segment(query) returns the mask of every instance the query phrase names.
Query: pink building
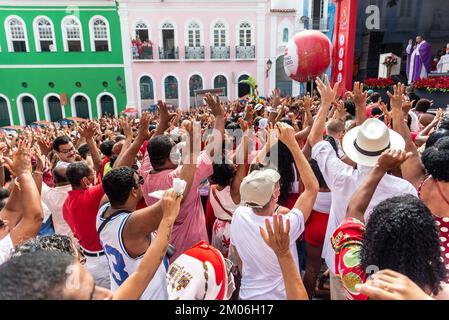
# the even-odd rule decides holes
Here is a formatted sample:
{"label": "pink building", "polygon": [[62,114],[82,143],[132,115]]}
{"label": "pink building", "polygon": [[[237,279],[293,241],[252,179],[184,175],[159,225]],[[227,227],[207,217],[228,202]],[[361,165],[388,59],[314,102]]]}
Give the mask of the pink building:
{"label": "pink building", "polygon": [[[160,99],[164,100],[184,110],[201,103],[197,96],[198,90],[217,88],[223,88],[223,99],[237,99],[244,88],[238,85],[239,81],[250,75],[257,79],[260,95],[268,94],[274,87],[280,87],[287,94],[299,94],[299,85],[291,82],[285,75],[283,68],[283,54],[286,43],[294,33],[303,30],[307,15],[314,19],[313,13],[318,12],[320,20],[327,22],[327,0],[191,0],[120,0],[119,11],[121,22],[128,106],[137,106],[140,111],[147,110]],[[317,27],[326,32],[328,25],[319,23]]]}

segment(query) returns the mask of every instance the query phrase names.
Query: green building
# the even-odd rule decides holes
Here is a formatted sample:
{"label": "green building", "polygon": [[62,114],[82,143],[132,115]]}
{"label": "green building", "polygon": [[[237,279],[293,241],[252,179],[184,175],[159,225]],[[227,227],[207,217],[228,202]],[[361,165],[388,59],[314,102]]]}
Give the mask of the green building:
{"label": "green building", "polygon": [[24,125],[43,120],[55,121],[70,117],[95,118],[105,113],[117,114],[126,107],[126,93],[121,34],[117,3],[112,0],[76,0],[77,6],[73,6],[74,1],[61,0],[32,1],[0,0],[0,126],[17,125]]}

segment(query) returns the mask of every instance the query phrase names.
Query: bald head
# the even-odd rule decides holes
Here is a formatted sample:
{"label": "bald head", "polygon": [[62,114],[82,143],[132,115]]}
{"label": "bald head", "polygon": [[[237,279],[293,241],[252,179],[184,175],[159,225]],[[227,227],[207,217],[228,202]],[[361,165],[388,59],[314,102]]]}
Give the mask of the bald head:
{"label": "bald head", "polygon": [[68,185],[70,183],[69,182],[66,175],[67,167],[65,166],[57,166],[57,167],[53,169],[52,173],[55,185],[58,186]]}

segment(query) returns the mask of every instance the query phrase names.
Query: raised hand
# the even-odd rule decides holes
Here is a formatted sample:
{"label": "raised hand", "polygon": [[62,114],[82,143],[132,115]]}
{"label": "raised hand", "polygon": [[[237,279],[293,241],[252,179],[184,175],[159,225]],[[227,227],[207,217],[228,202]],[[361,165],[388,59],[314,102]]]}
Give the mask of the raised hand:
{"label": "raised hand", "polygon": [[394,169],[398,167],[408,159],[412,154],[412,153],[399,150],[391,150],[391,149],[383,152],[381,156],[379,158],[377,162],[377,164],[382,170],[386,172],[390,170]]}
{"label": "raised hand", "polygon": [[224,109],[220,102],[220,100],[218,96],[215,96],[215,97],[210,93],[206,93],[205,98],[205,100],[207,104],[210,108],[212,113],[215,117],[224,116]]}
{"label": "raised hand", "polygon": [[140,141],[145,141],[151,138],[152,134],[149,131],[149,126],[151,118],[150,114],[146,112],[144,112],[141,117],[139,125],[138,134],[137,136]]}
{"label": "raised hand", "polygon": [[298,145],[295,136],[295,132],[294,128],[289,125],[281,122],[277,124],[277,126],[279,133],[279,140],[285,144],[289,149],[293,148]]}
{"label": "raised hand", "polygon": [[160,123],[167,128],[168,128],[169,124],[173,117],[174,117],[178,114],[176,113],[170,113],[166,104],[160,100],[158,102],[158,108],[160,116]]}
{"label": "raised hand", "polygon": [[277,108],[281,103],[281,93],[280,89],[277,89],[277,88],[272,91],[272,106],[273,108]]}
{"label": "raised hand", "polygon": [[331,87],[328,76],[326,74],[325,76],[325,83],[319,78],[317,77],[315,82],[316,82],[318,92],[320,93],[321,99],[321,105],[326,107],[330,107],[332,103],[336,98],[337,96],[337,92],[339,84],[340,83],[336,82],[333,88]]}
{"label": "raised hand", "polygon": [[403,97],[405,90],[405,85],[404,85],[400,83],[398,85],[394,85],[394,91],[393,95],[392,93],[388,91],[387,93],[390,99],[390,105],[393,111],[394,110],[402,110],[403,98]]}
{"label": "raised hand", "polygon": [[33,153],[36,158],[37,163],[36,168],[37,171],[43,171],[45,167],[46,161],[46,156],[42,154],[41,150],[39,146],[34,146],[32,149]]}
{"label": "raised hand", "polygon": [[79,132],[80,136],[85,138],[86,140],[93,139],[93,138],[97,132],[98,129],[96,124],[93,122],[89,122],[79,127]]}
{"label": "raised hand", "polygon": [[120,117],[119,122],[120,120],[120,124],[126,138],[128,139],[132,139],[133,135],[132,130],[132,128],[134,124],[134,119],[127,118],[123,117]]}
{"label": "raised hand", "polygon": [[269,220],[270,219],[265,219],[266,230],[259,226],[260,233],[264,241],[274,252],[278,257],[283,256],[290,253],[290,241],[289,237],[290,227],[290,220],[286,220],[285,227],[284,225],[283,216],[279,214],[275,214],[273,217],[273,229]]}
{"label": "raised hand", "polygon": [[32,169],[31,160],[31,156],[30,147],[24,140],[19,143],[18,149],[14,151],[11,159],[7,157],[3,157],[2,161],[4,166],[10,171],[13,176],[17,177],[23,174],[27,173],[31,173]]}
{"label": "raised hand", "polygon": [[249,127],[248,122],[241,118],[239,118],[238,122],[242,131],[245,132],[247,131]]}
{"label": "raised hand", "polygon": [[163,219],[168,220],[170,220],[173,224],[176,219],[179,213],[181,201],[183,197],[183,195],[177,193],[172,189],[166,190],[161,200],[161,204],[163,213]]}
{"label": "raised hand", "polygon": [[354,85],[353,92],[348,91],[347,93],[354,102],[357,107],[362,108],[366,108],[367,98],[368,97],[367,92],[364,91],[364,84],[360,82],[355,82]]}
{"label": "raised hand", "polygon": [[303,106],[306,111],[310,111],[313,103],[313,98],[308,95],[306,95],[303,99]]}

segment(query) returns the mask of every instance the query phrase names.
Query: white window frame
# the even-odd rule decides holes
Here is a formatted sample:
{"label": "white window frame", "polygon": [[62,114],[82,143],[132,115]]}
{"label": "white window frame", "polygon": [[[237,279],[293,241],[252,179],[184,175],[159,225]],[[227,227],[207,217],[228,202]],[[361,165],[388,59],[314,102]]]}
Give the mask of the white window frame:
{"label": "white window frame", "polygon": [[65,22],[70,19],[74,19],[78,24],[80,29],[80,31],[81,52],[85,52],[84,41],[83,28],[81,23],[79,19],[75,16],[71,15],[64,17],[61,22],[61,27],[63,38],[64,52],[69,52],[67,35],[65,26]]}
{"label": "white window frame", "polygon": [[[185,45],[190,48],[190,33],[193,32],[192,39],[193,37],[193,46],[191,47],[199,47],[204,45],[203,36],[203,28],[201,24],[196,20],[191,20],[186,24],[185,41]],[[197,40],[199,40],[199,45],[197,45]],[[192,26],[194,24],[197,26]]]}
{"label": "white window frame", "polygon": [[[190,103],[190,99],[193,97],[190,97],[190,81],[191,77],[195,76],[199,76],[201,78],[203,90],[205,87],[205,79],[203,75],[199,72],[195,72],[190,74],[189,73],[187,80],[187,96],[190,105]],[[189,104],[189,108],[190,106]]]}
{"label": "white window frame", "polygon": [[[216,29],[221,30],[223,30],[225,34],[225,38],[224,45],[223,44],[220,39],[221,39],[221,35],[219,33],[219,44],[222,45],[217,47],[225,47],[229,46],[229,29],[228,25],[225,20],[220,19],[215,21],[211,24],[211,33],[210,31],[211,45],[213,47],[215,47],[215,40],[214,36],[215,32]],[[225,27],[220,29],[216,28],[216,26],[217,24],[221,24]]]}
{"label": "white window frame", "polygon": [[89,119],[92,119],[92,106],[90,98],[87,94],[80,92],[75,92],[71,97],[70,101],[71,107],[72,117],[78,117],[77,113],[76,115],[76,110],[75,101],[76,97],[80,96],[85,97],[88,103]]}
{"label": "white window frame", "polygon": [[[139,19],[134,23],[133,28],[133,33],[131,39],[135,39],[137,35],[137,30],[146,30],[148,33],[148,40],[152,41],[151,28],[150,24],[146,21],[142,19]],[[138,28],[139,23],[140,24],[147,26],[144,28]]]}
{"label": "white window frame", "polygon": [[8,97],[7,96],[0,93],[0,98],[1,98],[5,99],[7,105],[9,117],[10,123],[10,125],[13,125],[14,123],[13,117],[12,116],[11,103]]}
{"label": "white window frame", "polygon": [[148,73],[143,73],[142,75],[141,73],[137,79],[137,81],[138,95],[138,108],[139,114],[142,114],[142,103],[140,86],[141,82],[141,79],[146,76],[150,78],[152,80],[153,92],[153,96],[154,96],[153,100],[156,102],[158,101],[157,96],[156,86],[155,77]]}
{"label": "white window frame", "polygon": [[[43,102],[46,120],[51,121],[51,119],[49,107],[49,99],[50,97],[54,97],[58,98],[60,102],[61,102],[61,98],[59,94],[53,92],[48,94],[43,98]],[[65,109],[65,106],[62,106],[62,102],[61,105],[63,119],[64,118],[66,117]]]}
{"label": "white window frame", "polygon": [[51,28],[52,38],[52,43],[54,50],[49,52],[57,52],[57,48],[56,41],[54,25],[52,21],[49,17],[45,16],[39,16],[34,19],[33,23],[33,27],[35,39],[36,52],[42,52],[42,50],[40,42],[42,40],[47,40],[48,42],[48,39],[41,39],[40,36],[39,27],[38,23],[42,20],[45,20],[49,22]]}
{"label": "white window frame", "polygon": [[[108,21],[105,17],[100,15],[96,15],[91,18],[89,22],[90,41],[91,45],[91,50],[92,52],[96,52],[95,43],[96,40],[102,41],[106,41],[107,40],[108,44],[108,51],[104,51],[105,52],[112,52],[111,43],[110,26]],[[97,20],[100,20],[104,22],[106,26],[107,30],[107,39],[95,39],[94,24]],[[103,51],[99,51],[102,52],[104,52]]]}
{"label": "white window frame", "polygon": [[[177,29],[177,25],[173,22],[170,20],[165,20],[160,24],[160,28],[159,37],[160,37],[159,42],[159,47],[163,48],[164,47],[163,34],[163,30],[173,30],[174,36],[174,47],[179,49],[178,40]],[[171,28],[165,27],[168,23],[169,24],[172,26]],[[160,48],[156,49],[159,50],[159,49]]]}
{"label": "white window frame", "polygon": [[9,26],[9,22],[14,19],[18,20],[22,25],[24,30],[25,43],[26,47],[26,52],[30,52],[29,48],[29,44],[27,30],[26,24],[23,19],[18,16],[14,15],[10,15],[12,16],[8,16],[5,20],[5,28],[8,46],[8,51],[11,52],[15,52],[14,49],[12,36],[11,31]]}
{"label": "white window frame", "polygon": [[[237,24],[237,28],[236,33],[237,33],[236,38],[237,46],[241,46],[240,41],[241,40],[240,33],[241,30],[244,30],[244,46],[250,46],[254,45],[254,34],[255,36],[254,28],[254,24],[249,21],[242,21]],[[247,33],[248,29],[250,32],[250,43],[251,44],[247,45],[248,40],[247,37]],[[241,27],[245,24],[247,24],[250,26]]]}

